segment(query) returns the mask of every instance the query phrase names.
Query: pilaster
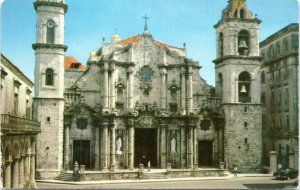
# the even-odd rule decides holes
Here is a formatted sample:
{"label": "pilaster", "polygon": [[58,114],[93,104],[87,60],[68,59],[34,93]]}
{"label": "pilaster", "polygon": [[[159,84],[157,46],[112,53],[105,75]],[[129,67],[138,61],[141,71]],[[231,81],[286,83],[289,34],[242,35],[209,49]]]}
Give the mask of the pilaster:
{"label": "pilaster", "polygon": [[111,65],[110,66],[111,75],[109,85],[110,83],[110,108],[114,109],[115,107],[115,65],[113,64]]}
{"label": "pilaster", "polygon": [[69,170],[69,153],[70,151],[69,146],[70,132],[70,128],[69,124],[65,124],[64,137],[64,169],[65,171]]}
{"label": "pilaster", "polygon": [[130,118],[127,124],[128,126],[128,137],[129,135],[128,140],[128,169],[130,169],[130,170],[134,169],[134,129],[133,120],[131,119]]}
{"label": "pilaster", "polygon": [[128,90],[126,91],[128,91],[127,100],[128,108],[131,109],[133,108],[133,67],[131,66],[130,65],[127,72],[128,74],[128,88],[127,86]]}
{"label": "pilaster", "polygon": [[193,108],[193,67],[191,66],[189,66],[188,75],[187,93],[187,109],[188,113],[192,112]]}
{"label": "pilaster", "polygon": [[24,156],[20,156],[19,165],[19,187],[22,188],[24,187]]}
{"label": "pilaster", "polygon": [[101,147],[102,152],[101,157],[102,170],[107,170],[108,168],[108,149],[107,151],[108,143],[108,127],[109,123],[106,121],[105,120],[102,124],[102,132],[101,145],[102,149]]}
{"label": "pilaster", "polygon": [[167,72],[166,68],[162,67],[161,69],[160,67],[161,79],[161,109],[165,110],[167,107],[166,108],[167,104],[166,106],[167,102],[166,89],[166,78]]}
{"label": "pilaster", "polygon": [[19,159],[20,159],[19,157],[15,157],[13,160],[13,175],[12,184],[12,188],[19,188]]}
{"label": "pilaster", "polygon": [[100,159],[100,154],[99,139],[99,126],[95,126],[95,170],[99,170],[100,167],[99,166],[100,163],[98,162],[100,162],[99,157]]}
{"label": "pilaster", "polygon": [[193,126],[189,125],[188,128],[188,136],[187,134],[188,140],[187,138],[188,144],[188,151],[187,155],[188,153],[187,167],[190,169],[194,168],[193,167],[193,158],[194,160],[193,155],[194,150],[193,143]]}
{"label": "pilaster", "polygon": [[110,132],[111,136],[110,143],[110,169],[111,171],[115,171],[115,166],[116,168],[115,163],[116,163],[115,156],[115,138],[116,140],[115,135],[115,124],[112,120],[112,123],[110,125]]}
{"label": "pilaster", "polygon": [[30,163],[30,175],[31,187],[34,188],[36,187],[35,178],[35,153],[33,153],[31,154]]}
{"label": "pilaster", "polygon": [[104,62],[103,69],[103,107],[107,109],[109,106],[108,101],[109,103],[108,98],[108,93],[109,95],[108,91],[109,87],[108,89],[108,63],[106,62]]}
{"label": "pilaster", "polygon": [[186,73],[184,67],[182,67],[181,70],[181,112],[184,114],[186,111]]}
{"label": "pilaster", "polygon": [[163,121],[160,125],[160,136],[161,134],[160,138],[161,140],[160,145],[161,155],[160,153],[161,159],[160,158],[161,163],[160,164],[161,168],[166,168],[167,161],[166,144],[166,130],[167,126]]}
{"label": "pilaster", "polygon": [[180,154],[181,169],[184,169],[186,165],[186,140],[185,142],[186,136],[186,128],[184,123],[182,123],[180,127],[180,134],[181,132],[180,138],[181,136],[180,141],[180,153],[181,155]]}
{"label": "pilaster", "polygon": [[5,182],[4,180],[4,187],[8,189],[12,188],[11,187],[11,166],[12,162],[13,161],[10,160],[6,161],[5,166],[5,172],[4,176],[5,174],[4,178]]}

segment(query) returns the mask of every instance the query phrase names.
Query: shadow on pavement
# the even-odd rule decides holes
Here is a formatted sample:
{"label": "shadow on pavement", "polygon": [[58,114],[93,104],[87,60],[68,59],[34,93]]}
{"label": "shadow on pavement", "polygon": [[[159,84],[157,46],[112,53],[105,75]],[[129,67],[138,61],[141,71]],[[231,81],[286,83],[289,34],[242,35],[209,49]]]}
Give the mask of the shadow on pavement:
{"label": "shadow on pavement", "polygon": [[250,189],[295,189],[298,187],[294,184],[296,183],[271,183],[267,184],[242,184],[245,186]]}

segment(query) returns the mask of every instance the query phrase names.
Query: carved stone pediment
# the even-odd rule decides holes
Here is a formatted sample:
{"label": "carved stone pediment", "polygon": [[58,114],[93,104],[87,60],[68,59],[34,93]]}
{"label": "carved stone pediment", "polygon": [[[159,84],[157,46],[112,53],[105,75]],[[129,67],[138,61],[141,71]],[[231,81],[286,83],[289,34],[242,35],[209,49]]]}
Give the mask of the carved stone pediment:
{"label": "carved stone pediment", "polygon": [[143,116],[139,117],[136,121],[136,127],[141,128],[152,128],[153,126],[153,117],[149,116]]}

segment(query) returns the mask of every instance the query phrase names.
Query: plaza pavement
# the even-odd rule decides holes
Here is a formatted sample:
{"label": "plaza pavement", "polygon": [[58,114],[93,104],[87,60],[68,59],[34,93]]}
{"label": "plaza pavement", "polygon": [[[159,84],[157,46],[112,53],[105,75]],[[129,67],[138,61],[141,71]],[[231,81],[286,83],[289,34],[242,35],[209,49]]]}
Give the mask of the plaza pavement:
{"label": "plaza pavement", "polygon": [[[182,181],[193,181],[198,180],[196,181],[207,180],[226,180],[235,178],[233,174],[229,174],[228,176],[218,177],[194,177],[176,178],[156,179],[147,179],[121,180],[111,180],[91,181],[71,181],[51,180],[36,180],[36,182],[41,183],[47,183],[60,184],[79,185],[86,185],[105,184],[113,184],[132,183],[141,183],[160,182],[168,182],[177,181],[175,182]],[[244,177],[270,177],[273,175],[271,174],[238,174],[237,178]]]}

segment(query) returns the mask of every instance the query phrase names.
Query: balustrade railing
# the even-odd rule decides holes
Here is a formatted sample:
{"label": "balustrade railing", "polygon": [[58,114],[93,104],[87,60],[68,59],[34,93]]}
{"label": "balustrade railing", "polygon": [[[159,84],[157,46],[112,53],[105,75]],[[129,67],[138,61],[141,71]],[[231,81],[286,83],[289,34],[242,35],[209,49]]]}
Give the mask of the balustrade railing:
{"label": "balustrade railing", "polygon": [[14,132],[18,131],[21,132],[39,132],[41,131],[40,126],[40,122],[37,122],[32,120],[11,115],[7,114],[2,114],[1,117],[1,131],[5,133],[6,132]]}
{"label": "balustrade railing", "polygon": [[69,93],[64,93],[64,97],[66,101],[72,101],[80,99],[80,94],[76,93],[68,92]]}
{"label": "balustrade railing", "polygon": [[219,108],[221,105],[222,101],[221,97],[209,97],[204,101],[203,106],[204,108],[208,108],[215,109]]}

